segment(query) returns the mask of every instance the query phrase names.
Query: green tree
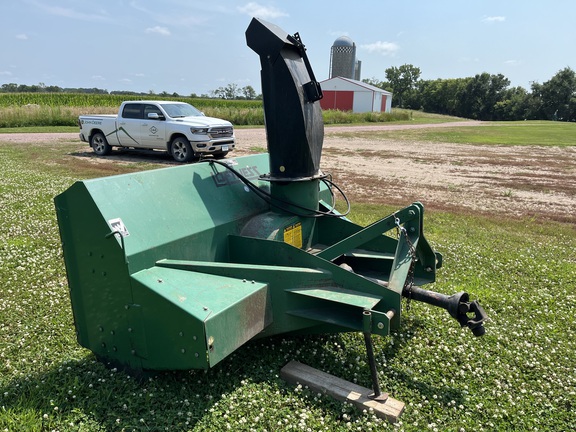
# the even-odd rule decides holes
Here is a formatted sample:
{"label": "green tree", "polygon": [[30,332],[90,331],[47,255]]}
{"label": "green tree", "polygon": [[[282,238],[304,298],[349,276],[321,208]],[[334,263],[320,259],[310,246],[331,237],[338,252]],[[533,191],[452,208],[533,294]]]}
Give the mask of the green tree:
{"label": "green tree", "polygon": [[14,93],[18,91],[18,84],[14,83],[6,83],[8,84],[3,84],[1,87],[1,92],[10,93]]}
{"label": "green tree", "polygon": [[414,66],[410,64],[405,64],[399,67],[390,67],[385,70],[386,77],[392,89],[393,95],[393,105],[404,108],[408,106],[404,103],[412,96],[411,93],[415,91],[417,84],[421,74],[420,68]]}
{"label": "green tree", "polygon": [[425,80],[420,81],[416,92],[419,96],[419,105],[424,111],[448,115],[459,116],[460,99],[463,92],[471,78],[456,78],[454,79],[447,79]]}
{"label": "green tree", "polygon": [[458,110],[461,116],[474,119],[483,120],[493,120],[494,118],[496,104],[503,100],[506,90],[510,82],[503,74],[492,75],[485,72],[477,75],[468,82],[460,98],[460,105]]}
{"label": "green tree", "polygon": [[239,89],[238,85],[234,83],[229,83],[225,88],[225,99],[236,99],[239,93]]}
{"label": "green tree", "polygon": [[46,86],[44,90],[44,91],[52,93],[58,93],[63,92],[63,89],[58,86]]}
{"label": "green tree", "polygon": [[214,97],[224,99],[236,99],[238,96],[240,90],[237,84],[233,83],[229,83],[226,87],[220,87],[215,90],[212,90],[211,93]]}
{"label": "green tree", "polygon": [[572,121],[576,120],[576,74],[571,68],[567,67],[558,72],[548,81],[537,87],[539,93],[541,113],[542,117],[551,120],[559,120]]}
{"label": "green tree", "polygon": [[494,120],[523,120],[529,118],[529,111],[531,96],[523,87],[514,87],[506,91],[504,97],[496,103],[494,110]]}
{"label": "green tree", "polygon": [[257,94],[253,87],[248,85],[248,86],[243,87],[241,90],[242,95],[246,98],[245,99],[251,100],[256,99],[257,95]]}

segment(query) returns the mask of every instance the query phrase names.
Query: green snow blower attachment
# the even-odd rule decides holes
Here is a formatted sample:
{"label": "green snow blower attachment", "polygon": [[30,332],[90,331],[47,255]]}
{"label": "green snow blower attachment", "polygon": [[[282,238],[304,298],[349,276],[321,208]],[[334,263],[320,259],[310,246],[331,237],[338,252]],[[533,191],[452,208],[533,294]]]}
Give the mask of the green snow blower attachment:
{"label": "green snow blower attachment", "polygon": [[254,19],[246,31],[247,45],[260,55],[268,153],[221,161],[207,160],[195,164],[77,182],[55,199],[78,341],[101,359],[138,370],[205,369],[214,366],[251,339],[286,333],[364,332],[374,384],[377,386],[370,334],[386,336],[400,324],[402,296],[439,306],[478,336],[483,335],[485,315],[480,305],[463,292],[447,297],[418,287],[435,280],[436,269],[442,265],[441,256],[433,251],[423,234],[423,206],[417,202],[364,228],[351,222],[333,208],[335,186],[319,168],[324,132],[319,101],[323,95],[319,84],[315,79],[298,33],[292,37],[274,25]]}

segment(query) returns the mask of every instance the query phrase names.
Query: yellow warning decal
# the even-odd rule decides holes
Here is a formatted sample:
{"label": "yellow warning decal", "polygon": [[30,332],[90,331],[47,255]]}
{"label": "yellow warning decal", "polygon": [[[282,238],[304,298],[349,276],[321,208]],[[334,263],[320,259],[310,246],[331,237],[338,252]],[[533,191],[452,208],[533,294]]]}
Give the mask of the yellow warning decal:
{"label": "yellow warning decal", "polygon": [[294,224],[289,226],[284,229],[284,242],[298,248],[302,248],[302,229],[301,224],[302,223],[298,222]]}

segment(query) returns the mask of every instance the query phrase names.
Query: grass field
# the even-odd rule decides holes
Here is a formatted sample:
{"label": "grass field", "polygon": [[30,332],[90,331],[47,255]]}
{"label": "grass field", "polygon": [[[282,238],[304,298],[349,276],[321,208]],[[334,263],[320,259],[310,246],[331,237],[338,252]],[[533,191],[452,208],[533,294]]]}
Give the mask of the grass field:
{"label": "grass field", "polygon": [[[564,122],[530,121],[520,122],[486,122],[480,127],[452,127],[448,130],[435,128],[413,129],[386,131],[353,132],[355,137],[368,137],[372,139],[400,139],[408,141],[439,142],[492,145],[514,146],[518,145],[541,146],[576,146],[576,124]],[[342,132],[341,136],[350,136],[350,133]]]}
{"label": "grass field", "polygon": [[[293,359],[365,386],[371,385],[362,336],[354,333],[308,337],[280,337],[249,343],[209,371],[167,372],[143,380],[102,364],[76,342],[52,198],[70,186],[74,180],[158,167],[148,162],[128,165],[86,164],[71,156],[81,144],[65,142],[48,146],[6,143],[0,134],[0,374],[0,431],[122,431],[318,430],[493,431],[569,431],[576,425],[576,257],[576,230],[573,225],[502,217],[476,217],[444,212],[427,212],[424,229],[435,248],[444,255],[444,265],[432,289],[449,294],[464,289],[480,300],[490,317],[485,337],[479,339],[462,329],[443,311],[413,302],[410,311],[404,311],[401,329],[387,338],[374,337],[381,387],[408,405],[396,426],[379,420],[370,412],[357,412],[351,407],[303,388],[288,385],[278,378],[281,366]],[[365,225],[395,210],[386,205],[353,204],[352,219]],[[545,124],[514,132],[526,136],[547,136]],[[511,131],[507,143],[488,134],[475,141],[514,145]],[[568,145],[574,130],[567,127],[557,138],[559,145]],[[399,130],[397,137],[414,138]],[[436,131],[432,134],[453,134],[453,131]],[[489,128],[474,128],[485,133]]]}

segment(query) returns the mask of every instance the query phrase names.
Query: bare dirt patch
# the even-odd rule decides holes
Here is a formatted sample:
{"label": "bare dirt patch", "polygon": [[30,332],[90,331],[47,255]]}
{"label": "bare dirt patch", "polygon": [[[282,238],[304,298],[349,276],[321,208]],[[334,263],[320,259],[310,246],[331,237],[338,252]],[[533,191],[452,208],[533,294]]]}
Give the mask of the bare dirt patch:
{"label": "bare dirt patch", "polygon": [[[508,216],[532,216],[542,220],[554,220],[576,223],[576,147],[490,146],[374,139],[363,137],[344,138],[338,135],[342,132],[406,128],[406,126],[370,126],[348,127],[326,127],[321,167],[324,172],[331,172],[336,181],[353,201],[405,205],[415,201],[422,201],[427,208]],[[164,152],[158,154],[117,152],[110,158],[93,157],[86,144],[78,143],[79,150],[73,157],[87,159],[95,164],[108,163],[128,164],[144,160],[164,166],[173,164]],[[237,129],[237,150],[229,157],[236,157],[252,153],[266,147],[265,130],[261,129]],[[21,143],[42,143],[73,142],[78,139],[76,134],[0,134],[0,140]],[[479,122],[461,122],[433,125],[412,125],[407,127],[426,127],[479,126]]]}
{"label": "bare dirt patch", "polygon": [[[415,201],[422,201],[427,208],[444,209],[465,212],[512,216],[532,216],[540,219],[576,222],[576,147],[561,147],[473,145],[427,142],[413,142],[364,138],[343,138],[338,136],[340,132],[366,131],[366,127],[326,127],[321,167],[323,171],[332,173],[336,182],[340,184],[352,200],[356,201],[402,205]],[[240,146],[238,154],[245,152],[256,141],[264,142],[264,131],[248,130],[238,130],[238,139]],[[416,125],[408,127],[423,127],[480,126],[479,121],[430,125]],[[407,126],[368,126],[374,130],[398,130]]]}

